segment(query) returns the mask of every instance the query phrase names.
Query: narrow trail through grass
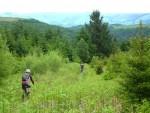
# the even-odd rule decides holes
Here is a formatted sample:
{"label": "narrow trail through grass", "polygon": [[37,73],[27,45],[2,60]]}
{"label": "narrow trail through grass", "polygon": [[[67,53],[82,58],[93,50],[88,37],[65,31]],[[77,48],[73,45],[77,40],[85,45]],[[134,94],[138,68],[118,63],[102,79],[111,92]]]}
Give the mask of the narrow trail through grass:
{"label": "narrow trail through grass", "polygon": [[35,81],[35,85],[32,85],[30,98],[24,102],[22,102],[21,97],[22,93],[21,86],[21,73],[18,74],[8,78],[5,82],[4,87],[0,88],[1,95],[0,112],[1,113],[56,113],[110,113],[119,113],[121,110],[121,104],[118,98],[117,97],[117,90],[119,86],[115,80],[107,81],[102,78],[102,75],[96,75],[93,69],[91,69],[87,64],[85,67],[85,71],[82,73],[79,72],[79,64],[75,63],[67,63],[69,64],[65,64],[56,72],[48,71],[42,74],[34,74],[33,77]]}

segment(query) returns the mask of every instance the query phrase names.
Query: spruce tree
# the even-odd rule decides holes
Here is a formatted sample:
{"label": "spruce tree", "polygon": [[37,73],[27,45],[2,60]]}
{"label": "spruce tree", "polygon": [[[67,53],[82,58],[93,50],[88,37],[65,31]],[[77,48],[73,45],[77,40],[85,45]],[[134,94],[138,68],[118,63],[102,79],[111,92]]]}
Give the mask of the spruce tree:
{"label": "spruce tree", "polygon": [[146,38],[137,38],[132,41],[131,46],[130,54],[131,56],[128,60],[129,71],[128,69],[125,77],[124,84],[125,90],[126,90],[128,94],[131,99],[141,101],[143,99],[150,99],[150,40]]}
{"label": "spruce tree", "polygon": [[87,24],[87,28],[89,32],[90,36],[90,53],[91,53],[96,56],[109,56],[112,51],[112,38],[108,29],[108,24],[103,22],[103,17],[101,16],[99,11],[94,11],[90,16],[90,21],[88,26]]}

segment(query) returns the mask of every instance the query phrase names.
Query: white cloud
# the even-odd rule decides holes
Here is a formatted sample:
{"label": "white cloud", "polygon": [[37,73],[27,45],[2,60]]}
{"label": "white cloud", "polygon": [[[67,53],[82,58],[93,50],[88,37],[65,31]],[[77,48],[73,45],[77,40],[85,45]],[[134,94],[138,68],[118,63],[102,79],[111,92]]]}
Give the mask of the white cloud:
{"label": "white cloud", "polygon": [[149,7],[150,1],[148,0],[0,0],[0,12],[14,12],[23,13],[28,12],[26,13],[33,12],[90,12],[96,9],[100,10],[103,13],[111,13],[115,12],[120,13],[138,12],[137,13],[145,12],[143,13],[150,12],[150,8]]}

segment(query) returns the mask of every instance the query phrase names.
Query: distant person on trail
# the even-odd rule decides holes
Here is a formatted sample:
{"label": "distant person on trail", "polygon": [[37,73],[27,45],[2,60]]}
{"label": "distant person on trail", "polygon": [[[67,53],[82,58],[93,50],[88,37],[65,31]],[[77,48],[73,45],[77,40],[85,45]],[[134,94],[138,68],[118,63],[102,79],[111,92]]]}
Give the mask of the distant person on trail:
{"label": "distant person on trail", "polygon": [[84,65],[81,61],[80,66],[80,72],[82,73],[84,69]]}
{"label": "distant person on trail", "polygon": [[30,92],[29,89],[30,87],[31,89],[30,82],[31,81],[33,85],[34,83],[33,79],[31,75],[31,70],[30,69],[26,69],[25,73],[22,75],[22,85],[23,93],[22,98],[24,99],[25,96],[28,97]]}

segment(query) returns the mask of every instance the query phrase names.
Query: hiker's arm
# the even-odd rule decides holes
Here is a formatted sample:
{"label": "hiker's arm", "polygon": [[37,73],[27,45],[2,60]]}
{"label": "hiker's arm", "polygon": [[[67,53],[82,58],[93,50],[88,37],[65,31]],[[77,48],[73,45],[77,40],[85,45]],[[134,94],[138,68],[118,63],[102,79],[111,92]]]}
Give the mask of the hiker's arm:
{"label": "hiker's arm", "polygon": [[30,79],[32,83],[33,85],[34,83],[34,81],[31,75],[30,74]]}

